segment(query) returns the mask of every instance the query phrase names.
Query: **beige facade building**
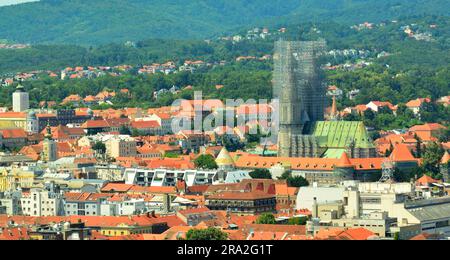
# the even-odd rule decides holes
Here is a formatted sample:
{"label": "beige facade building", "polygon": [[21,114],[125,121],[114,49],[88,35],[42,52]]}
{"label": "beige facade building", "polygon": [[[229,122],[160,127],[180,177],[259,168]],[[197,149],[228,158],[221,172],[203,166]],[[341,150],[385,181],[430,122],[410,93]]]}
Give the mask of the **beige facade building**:
{"label": "beige facade building", "polygon": [[[416,196],[415,187],[414,183],[356,183],[345,183],[341,198],[334,196],[335,200],[328,200],[331,188],[325,189],[318,188],[318,192],[314,193],[315,198],[312,204],[303,203],[303,205],[311,205],[311,209],[313,216],[313,221],[309,222],[307,228],[309,233],[313,234],[322,228],[336,227],[347,228],[353,228],[362,227],[372,231],[378,236],[382,238],[391,238],[408,239],[423,232],[448,235],[450,234],[450,197],[427,199],[421,198]],[[300,191],[298,200],[306,200]]]}
{"label": "beige facade building", "polygon": [[110,158],[127,157],[134,157],[137,155],[136,140],[133,138],[129,137],[125,138],[114,137],[110,139],[105,143],[106,149],[106,153]]}

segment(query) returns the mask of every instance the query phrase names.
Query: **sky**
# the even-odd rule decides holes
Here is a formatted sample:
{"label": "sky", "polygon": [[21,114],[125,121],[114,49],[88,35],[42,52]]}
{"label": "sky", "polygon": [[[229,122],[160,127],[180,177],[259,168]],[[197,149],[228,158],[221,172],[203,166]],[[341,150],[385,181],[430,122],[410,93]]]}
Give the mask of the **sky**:
{"label": "sky", "polygon": [[0,6],[9,5],[22,3],[29,2],[38,1],[36,0],[0,0]]}

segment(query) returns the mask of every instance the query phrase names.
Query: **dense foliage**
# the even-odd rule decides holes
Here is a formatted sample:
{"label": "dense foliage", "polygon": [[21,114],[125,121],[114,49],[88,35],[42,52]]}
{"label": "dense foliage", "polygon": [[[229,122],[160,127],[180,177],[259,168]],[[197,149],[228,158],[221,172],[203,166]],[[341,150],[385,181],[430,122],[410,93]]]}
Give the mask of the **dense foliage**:
{"label": "dense foliage", "polygon": [[[216,64],[215,66],[198,70],[194,73],[180,72],[173,74],[138,75],[136,69],[117,77],[107,76],[95,79],[58,80],[43,76],[38,80],[27,81],[23,84],[30,93],[32,106],[36,107],[39,101],[54,100],[59,103],[68,95],[77,93],[81,96],[94,95],[103,90],[113,90],[117,92],[122,88],[128,88],[133,96],[118,95],[112,100],[113,105],[93,106],[94,109],[113,107],[153,107],[169,105],[177,98],[191,99],[195,90],[202,90],[204,98],[233,99],[239,98],[270,99],[272,95],[272,60],[234,61],[239,56],[253,56],[258,57],[273,53],[273,41],[278,39],[279,35],[265,39],[247,40],[237,42],[215,40],[211,42],[192,40],[149,40],[139,41],[133,46],[121,44],[111,44],[95,47],[86,47],[58,45],[53,46],[39,45],[29,49],[15,50],[0,50],[0,73],[41,69],[61,69],[67,66],[107,65],[109,66],[123,64],[137,65],[172,60],[179,66],[187,59],[195,60],[199,59]],[[366,125],[379,129],[403,128],[424,122],[439,122],[447,124],[450,117],[450,109],[435,105],[431,105],[423,109],[420,118],[412,114],[405,106],[408,101],[420,97],[429,97],[434,101],[438,98],[450,94],[450,44],[449,39],[450,25],[448,17],[428,16],[408,18],[376,25],[373,29],[356,30],[345,24],[331,23],[306,23],[289,25],[283,38],[305,40],[321,38],[326,39],[330,49],[343,49],[350,48],[369,51],[368,57],[327,57],[329,64],[355,63],[361,60],[372,62],[371,66],[350,70],[331,70],[326,73],[327,84],[337,86],[346,93],[357,88],[360,92],[352,101],[345,95],[338,100],[338,109],[367,103],[371,101],[387,101],[399,106],[396,116],[389,111],[382,111],[376,114],[369,112],[363,117],[353,115],[344,119],[349,120],[364,120]],[[418,32],[430,31],[432,36],[430,41],[418,40],[408,37],[402,29],[406,24]],[[175,86],[182,88],[191,84],[194,90],[183,90],[177,94],[165,93],[154,99],[153,92]],[[4,88],[0,95],[0,106],[11,106],[11,94],[14,90],[14,86]],[[241,149],[235,144],[226,144],[230,150]],[[377,54],[384,51],[391,55],[378,58]],[[215,85],[224,85],[222,89],[216,89]],[[221,61],[226,61],[226,65],[217,65]]]}
{"label": "dense foliage", "polygon": [[449,1],[443,0],[434,0],[430,1],[416,0],[381,0],[377,1],[369,0],[301,0],[274,0],[270,1],[262,0],[193,0],[189,1],[181,0],[111,0],[107,1],[99,0],[41,0],[39,2],[0,8],[0,38],[21,42],[42,43],[56,42],[63,43],[88,44],[104,43],[151,38],[171,38],[175,39],[186,38],[203,38],[232,29],[239,27],[260,24],[270,25],[282,22],[313,21],[333,20],[343,22],[363,22],[367,20],[377,21],[397,18],[400,12],[404,15],[429,14],[447,14],[450,7]]}
{"label": "dense foliage", "polygon": [[294,218],[290,218],[288,222],[289,225],[306,225],[307,221],[308,221],[308,217],[292,217]]}
{"label": "dense foliage", "polygon": [[302,187],[309,186],[309,183],[304,177],[300,176],[292,176],[292,175],[291,171],[287,171],[278,179],[282,180],[286,180],[289,187]]}
{"label": "dense foliage", "polygon": [[265,213],[261,215],[257,218],[256,224],[276,224],[276,220],[274,215],[269,213]]}
{"label": "dense foliage", "polygon": [[219,229],[213,228],[209,227],[211,228],[203,229],[193,229],[189,230],[186,234],[186,240],[208,241],[209,240],[227,240],[228,236],[227,233],[223,232]]}
{"label": "dense foliage", "polygon": [[[239,56],[254,56],[259,57],[273,52],[273,41],[282,38],[296,40],[314,40],[320,38],[326,39],[329,49],[355,49],[371,51],[368,56],[375,59],[378,52],[385,51],[392,55],[374,60],[383,65],[388,64],[393,70],[402,70],[421,67],[432,68],[448,65],[450,44],[449,40],[450,23],[448,17],[424,16],[420,17],[405,18],[395,23],[389,22],[369,30],[356,30],[347,25],[331,22],[311,23],[305,22],[288,25],[286,33],[282,35],[276,34],[265,39],[249,40],[236,43],[229,41],[213,41],[208,43],[201,40],[171,40],[155,39],[138,41],[133,45],[117,43],[111,43],[94,47],[84,47],[72,45],[36,45],[26,49],[0,50],[0,74],[19,71],[28,71],[40,69],[60,69],[70,66],[111,66],[123,64],[137,65],[172,60],[180,64],[187,59],[201,59],[209,62],[218,61],[232,61]],[[409,38],[400,28],[412,24],[417,32],[432,32],[432,41],[419,41]],[[349,59],[356,61],[358,57],[335,57],[329,62],[338,63]],[[271,66],[261,65],[260,70],[270,70]],[[279,27],[272,27],[270,31],[275,32]],[[436,24],[436,28],[428,28],[432,24]],[[246,29],[239,34],[246,35]]]}
{"label": "dense foliage", "polygon": [[272,176],[269,170],[265,169],[257,169],[252,171],[248,174],[254,179],[272,179]]}
{"label": "dense foliage", "polygon": [[215,159],[212,155],[206,154],[208,155],[201,155],[197,158],[194,161],[196,168],[207,169],[217,169],[218,167],[215,161]]}

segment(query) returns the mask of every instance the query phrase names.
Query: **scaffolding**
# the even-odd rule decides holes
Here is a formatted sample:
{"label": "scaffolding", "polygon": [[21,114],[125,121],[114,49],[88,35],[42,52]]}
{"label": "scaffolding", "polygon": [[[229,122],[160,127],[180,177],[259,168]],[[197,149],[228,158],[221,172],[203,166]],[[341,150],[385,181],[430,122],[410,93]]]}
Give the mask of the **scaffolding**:
{"label": "scaffolding", "polygon": [[383,161],[382,166],[382,175],[379,181],[381,183],[391,183],[395,182],[394,176],[395,168],[394,163],[388,158],[387,158]]}
{"label": "scaffolding", "polygon": [[273,83],[273,94],[274,98],[279,100],[279,120],[280,124],[279,143],[279,156],[292,156],[292,136],[303,134],[303,129],[306,124],[323,120],[326,106],[326,86],[324,83],[324,77],[321,68],[321,58],[326,50],[326,43],[324,40],[316,41],[288,41],[280,40],[275,43]]}

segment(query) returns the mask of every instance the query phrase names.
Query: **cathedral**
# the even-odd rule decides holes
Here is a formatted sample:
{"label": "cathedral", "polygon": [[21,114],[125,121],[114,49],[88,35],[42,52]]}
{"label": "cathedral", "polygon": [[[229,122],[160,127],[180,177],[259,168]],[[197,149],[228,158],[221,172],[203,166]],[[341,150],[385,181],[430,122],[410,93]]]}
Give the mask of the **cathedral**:
{"label": "cathedral", "polygon": [[326,50],[326,44],[324,40],[316,41],[298,42],[279,40],[275,45],[273,87],[274,97],[279,103],[278,157],[310,157],[339,158],[344,151],[353,158],[363,158],[376,157],[376,150],[363,123],[359,122],[334,121],[324,121],[324,115],[327,104],[326,89],[323,72],[321,68],[321,59]]}

